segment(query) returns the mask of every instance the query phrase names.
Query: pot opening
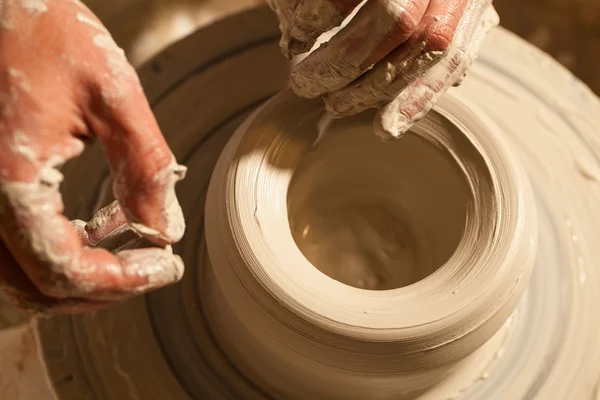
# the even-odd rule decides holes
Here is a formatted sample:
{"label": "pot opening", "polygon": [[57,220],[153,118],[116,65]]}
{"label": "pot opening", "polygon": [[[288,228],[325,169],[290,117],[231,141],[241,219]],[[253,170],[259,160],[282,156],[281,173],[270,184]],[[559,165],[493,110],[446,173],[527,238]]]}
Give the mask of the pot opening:
{"label": "pot opening", "polygon": [[462,238],[466,223],[467,206],[473,199],[465,174],[448,151],[438,143],[433,143],[413,132],[396,141],[383,143],[372,134],[371,125],[345,119],[334,123],[324,138],[303,159],[293,175],[287,194],[289,224],[295,243],[310,263],[326,275],[345,284],[362,289],[385,290],[400,288],[413,284],[431,275],[451,257]]}

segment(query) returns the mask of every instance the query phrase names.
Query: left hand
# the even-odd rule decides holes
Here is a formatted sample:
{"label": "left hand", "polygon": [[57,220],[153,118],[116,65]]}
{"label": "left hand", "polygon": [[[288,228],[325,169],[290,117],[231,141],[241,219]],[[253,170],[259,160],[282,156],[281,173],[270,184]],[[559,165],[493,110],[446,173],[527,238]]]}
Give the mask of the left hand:
{"label": "left hand", "polygon": [[[499,21],[491,0],[368,0],[344,28],[325,44],[315,50],[295,67],[291,76],[292,89],[301,97],[312,98],[323,96],[328,110],[337,117],[353,115],[369,108],[380,108],[375,121],[375,131],[386,139],[399,137],[428,112],[442,95],[452,86],[460,83],[478,52],[485,36]],[[289,57],[308,51],[322,33],[338,26],[360,4],[362,0],[268,0],[278,16],[283,36],[281,43],[284,53]]]}
{"label": "left hand", "polygon": [[[17,307],[35,313],[53,314],[91,311],[114,305],[138,295],[180,281],[184,270],[183,262],[169,247],[181,239],[185,228],[183,213],[176,197],[175,184],[185,176],[185,167],[178,165],[161,132],[135,71],[101,22],[79,0],[16,1],[0,1],[0,288]],[[99,139],[113,179],[113,193],[117,201],[97,213],[90,222],[70,221],[64,216],[60,186],[63,176],[58,168],[65,162],[81,154],[85,142]]]}

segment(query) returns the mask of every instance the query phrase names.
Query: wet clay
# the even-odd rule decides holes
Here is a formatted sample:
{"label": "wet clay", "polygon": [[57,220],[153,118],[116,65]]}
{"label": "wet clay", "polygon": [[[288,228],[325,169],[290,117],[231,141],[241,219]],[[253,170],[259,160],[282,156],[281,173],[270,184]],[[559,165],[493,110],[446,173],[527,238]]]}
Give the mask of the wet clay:
{"label": "wet clay", "polygon": [[[600,114],[600,102],[590,91],[546,55],[499,28],[491,32],[468,78],[407,135],[369,158],[358,155],[358,148],[375,151],[381,144],[369,130],[372,114],[330,123],[330,130],[317,143],[317,125],[324,112],[321,102],[285,98],[288,88],[248,120],[249,113],[285,88],[289,71],[277,48],[280,35],[272,12],[263,8],[224,20],[185,39],[154,60],[161,72],[149,65],[141,70],[141,79],[163,131],[179,161],[187,166],[190,175],[178,188],[188,232],[174,250],[186,261],[187,273],[180,284],[99,313],[39,320],[40,353],[58,398],[207,399],[329,398],[508,399],[587,399],[597,396],[600,373],[599,316],[600,250],[595,244],[600,218],[597,207],[600,196],[600,136],[593,118]],[[100,148],[92,146],[80,160],[65,166],[65,205],[70,217],[89,220],[96,207],[112,201],[100,188],[109,186]],[[382,262],[375,290],[357,288],[373,271],[360,262],[351,274],[342,275],[326,258],[342,257],[330,233],[335,229],[347,232],[348,241],[358,236],[401,237],[404,251],[387,243],[372,253],[383,261],[385,253],[407,267],[386,276],[387,264]],[[401,181],[411,179],[412,171],[431,185],[407,185],[401,196],[389,195],[390,181],[400,194]],[[415,161],[407,166],[390,153],[402,152],[404,140]],[[336,164],[328,163],[336,154],[320,152],[332,147],[342,149]],[[347,181],[336,167],[355,174],[355,181]],[[334,146],[343,133],[349,135],[346,146]],[[329,173],[315,174],[319,162],[330,168]],[[369,192],[351,186],[353,182],[368,186]],[[219,157],[219,166],[208,189],[210,177]],[[275,110],[276,119],[262,118]]]}
{"label": "wet clay", "polygon": [[[410,285],[428,276],[447,261],[455,250],[463,233],[467,201],[473,201],[468,184],[451,154],[413,133],[404,140],[387,144],[374,139],[372,129],[368,126],[346,122],[341,126],[338,121],[328,128],[327,135],[303,159],[295,172],[287,194],[289,221],[294,240],[309,262],[331,277],[345,284],[366,289],[393,289]],[[447,193],[444,197],[435,196],[435,193]]]}
{"label": "wet clay", "polygon": [[[216,289],[207,294],[210,303],[226,305],[207,315],[222,348],[243,373],[269,393],[280,393],[283,398],[363,399],[388,397],[406,399],[421,395],[431,399],[452,395],[479,378],[483,353],[473,354],[483,345],[490,352],[500,337],[487,343],[502,328],[520,300],[532,270],[537,232],[537,221],[531,189],[517,162],[504,144],[495,125],[479,118],[472,104],[450,95],[438,104],[438,108],[401,141],[382,143],[371,129],[374,112],[332,122],[326,135],[314,146],[319,121],[325,112],[320,100],[306,102],[286,90],[267,103],[234,133],[212,175],[206,208],[206,238]],[[467,368],[465,376],[436,386],[467,356],[477,368]],[[266,360],[272,368],[255,368],[258,359]]]}

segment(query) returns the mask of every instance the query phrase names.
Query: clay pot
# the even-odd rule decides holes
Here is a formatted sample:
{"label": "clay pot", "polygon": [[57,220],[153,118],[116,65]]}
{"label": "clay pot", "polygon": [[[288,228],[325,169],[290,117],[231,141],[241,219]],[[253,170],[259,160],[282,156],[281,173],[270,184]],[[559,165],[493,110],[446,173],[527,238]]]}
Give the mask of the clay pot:
{"label": "clay pot", "polygon": [[457,363],[482,346],[504,325],[522,296],[533,267],[537,236],[537,219],[530,185],[518,162],[502,140],[502,131],[472,104],[460,97],[446,96],[437,108],[400,140],[383,143],[372,133],[372,112],[333,122],[319,139],[319,122],[325,113],[320,102],[297,99],[289,89],[272,98],[236,131],[220,158],[211,179],[206,206],[206,235],[214,282],[208,302],[219,305],[208,318],[224,351],[243,372],[266,391],[290,398],[302,392],[302,398],[336,399],[395,398],[414,396],[445,377]]}

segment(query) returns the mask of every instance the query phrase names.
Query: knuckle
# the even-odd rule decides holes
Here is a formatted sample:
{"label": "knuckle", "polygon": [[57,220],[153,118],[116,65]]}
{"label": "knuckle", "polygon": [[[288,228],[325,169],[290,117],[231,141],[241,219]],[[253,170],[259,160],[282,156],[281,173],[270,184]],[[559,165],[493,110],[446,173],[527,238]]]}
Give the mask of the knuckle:
{"label": "knuckle", "polygon": [[425,41],[427,44],[427,51],[446,51],[450,48],[455,32],[452,28],[445,23],[433,23],[426,29],[425,34]]}

